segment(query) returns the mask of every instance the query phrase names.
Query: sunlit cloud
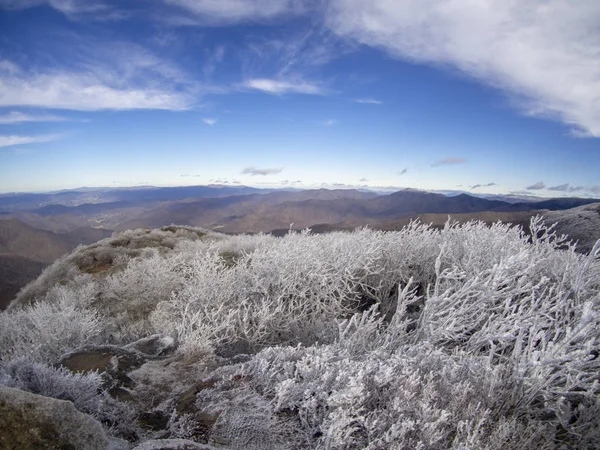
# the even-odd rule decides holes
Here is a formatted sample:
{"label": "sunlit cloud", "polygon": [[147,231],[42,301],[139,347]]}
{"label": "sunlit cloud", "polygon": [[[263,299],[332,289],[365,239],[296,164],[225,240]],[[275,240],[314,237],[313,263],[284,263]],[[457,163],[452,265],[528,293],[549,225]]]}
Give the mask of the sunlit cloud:
{"label": "sunlit cloud", "polygon": [[202,121],[206,124],[210,126],[211,126],[215,125],[218,121],[218,119],[214,118],[203,118]]}

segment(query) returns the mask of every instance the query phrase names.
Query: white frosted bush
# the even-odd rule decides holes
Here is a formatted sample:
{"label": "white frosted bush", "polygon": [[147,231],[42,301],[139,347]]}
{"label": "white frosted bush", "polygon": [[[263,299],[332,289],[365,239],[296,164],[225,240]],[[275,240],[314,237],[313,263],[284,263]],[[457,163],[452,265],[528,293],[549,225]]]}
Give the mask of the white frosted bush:
{"label": "white frosted bush", "polygon": [[[170,227],[152,232],[141,230],[120,234],[100,244],[118,249],[112,257],[113,270],[97,275],[73,275],[64,286],[52,287],[50,275],[45,274],[34,305],[0,314],[0,349],[3,364],[22,357],[44,363],[84,343],[109,339],[122,343],[158,332],[176,337],[181,365],[204,360],[195,356],[249,354],[247,364],[233,368],[232,380],[197,395],[197,406],[222,413],[222,422],[212,431],[238,449],[246,442],[263,443],[271,448],[368,449],[406,449],[600,448],[600,241],[589,255],[578,254],[567,240],[535,218],[531,222],[532,237],[509,225],[471,222],[462,225],[448,222],[442,231],[414,222],[398,233],[361,229],[353,232],[312,235],[307,231],[278,238],[264,235],[233,237]],[[193,436],[196,418],[192,414],[172,419],[171,430],[179,436]],[[264,437],[270,429],[243,425],[267,416],[276,436]],[[232,409],[219,410],[240,404],[239,418]],[[119,251],[133,246],[136,254]],[[80,257],[97,250],[84,248]],[[67,257],[61,267],[69,272]],[[283,435],[295,436],[288,443]]]}
{"label": "white frosted bush", "polygon": [[94,285],[90,285],[76,292],[64,287],[56,286],[47,294],[53,301],[41,301],[30,307],[9,311],[0,312],[0,361],[7,362],[14,358],[25,358],[32,361],[47,362],[52,362],[62,355],[83,345],[96,342],[102,339],[103,329],[99,315],[94,309],[87,307],[93,299]]}
{"label": "white frosted bush", "polygon": [[6,374],[3,383],[0,378],[0,383],[9,386],[44,396],[72,402],[76,409],[93,417],[105,425],[109,433],[116,436],[128,436],[135,435],[137,429],[134,423],[135,417],[135,411],[129,406],[112,398],[102,389],[102,378],[97,372],[81,373],[73,373],[62,367],[54,367],[39,363],[33,363],[24,359],[17,359],[8,364],[5,368],[0,367],[0,371]]}

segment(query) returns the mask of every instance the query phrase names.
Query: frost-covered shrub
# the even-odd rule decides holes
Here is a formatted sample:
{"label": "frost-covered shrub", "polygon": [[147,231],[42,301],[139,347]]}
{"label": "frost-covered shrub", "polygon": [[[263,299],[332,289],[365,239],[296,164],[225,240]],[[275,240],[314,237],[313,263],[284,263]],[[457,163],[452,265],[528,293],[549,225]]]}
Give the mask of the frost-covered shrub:
{"label": "frost-covered shrub", "polygon": [[298,426],[312,433],[311,448],[351,449],[355,448],[386,449],[422,448],[427,449],[466,448],[515,448],[514,443],[522,437],[540,442],[547,438],[547,428],[540,422],[534,428],[529,420],[506,417],[512,388],[503,373],[503,368],[489,366],[484,358],[476,358],[466,355],[448,355],[427,345],[413,346],[395,354],[374,351],[361,355],[350,356],[343,349],[335,345],[326,347],[294,348],[273,348],[264,350],[247,365],[244,374],[252,379],[256,389],[268,398],[273,398],[274,412],[281,413],[292,411],[297,414]]}
{"label": "frost-covered shrub", "polygon": [[72,402],[77,410],[90,415],[103,424],[112,435],[130,437],[136,434],[137,430],[134,424],[135,412],[131,407],[110,397],[102,388],[102,378],[97,372],[83,373],[73,373],[63,367],[53,367],[39,363],[32,363],[23,359],[17,359],[10,363],[2,370],[6,375],[2,384],[44,396]]}
{"label": "frost-covered shrub", "polygon": [[90,307],[95,291],[94,283],[75,291],[68,288],[56,285],[46,295],[52,301],[41,301],[31,307],[9,311],[0,312],[0,362],[7,362],[14,358],[25,358],[32,361],[47,362],[52,362],[65,353],[83,345],[101,341],[104,332],[98,312]]}
{"label": "frost-covered shrub", "polygon": [[[213,367],[242,352],[247,362],[212,375],[224,378],[197,393],[195,408],[174,414],[169,425],[173,435],[196,437],[200,409],[220,418],[211,427],[203,423],[203,439],[241,449],[244,442],[261,443],[271,448],[406,449],[599,448],[600,439],[600,242],[589,255],[577,254],[571,244],[537,219],[532,220],[530,238],[517,228],[502,224],[448,223],[441,231],[415,222],[399,232],[361,231],[315,235],[305,232],[277,238],[265,235],[228,237],[187,228],[169,227],[157,231],[134,230],[75,252],[35,282],[28,292],[37,292],[29,307],[25,301],[0,315],[0,349],[3,365],[22,359],[43,363],[86,342],[125,343],[155,333],[169,334],[178,341],[177,363],[142,367],[132,377],[147,387],[136,386],[140,405],[172,414],[175,397]],[[266,418],[267,427],[254,426],[259,417]],[[77,264],[94,269],[81,272]],[[92,262],[80,263],[92,254]],[[102,256],[111,247],[110,258]]]}
{"label": "frost-covered shrub", "polygon": [[225,236],[199,228],[170,226],[159,230],[138,229],[121,232],[88,246],[79,246],[70,254],[60,258],[44,270],[38,279],[24,287],[11,304],[9,308],[14,309],[34,303],[49,289],[56,283],[73,287],[75,278],[81,280],[82,275],[96,280],[118,272],[127,266],[128,262],[133,259],[143,259],[155,256],[157,251],[162,256],[168,256],[179,242],[193,242],[203,238],[210,240],[219,240]]}

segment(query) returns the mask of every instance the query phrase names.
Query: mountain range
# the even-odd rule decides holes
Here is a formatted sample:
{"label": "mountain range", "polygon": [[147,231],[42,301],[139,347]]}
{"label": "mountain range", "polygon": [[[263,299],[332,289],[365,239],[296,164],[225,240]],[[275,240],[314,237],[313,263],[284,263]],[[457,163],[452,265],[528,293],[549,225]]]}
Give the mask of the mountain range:
{"label": "mountain range", "polygon": [[494,212],[505,218],[517,212],[548,210],[561,210],[593,203],[599,200],[576,198],[562,198],[520,202],[483,198],[462,194],[452,196],[410,189],[383,195],[368,191],[315,189],[298,191],[219,186],[196,186],[175,188],[100,189],[96,191],[89,189],[48,194],[16,194],[0,196],[1,217],[18,219],[34,227],[60,233],[70,232],[81,227],[88,227],[119,230],[141,227],[151,228],[174,224],[200,226],[229,233],[268,232],[274,229],[287,228],[293,223],[295,228],[303,228],[326,223],[338,227],[373,226],[385,226],[392,222],[423,214],[474,214],[484,212]]}
{"label": "mountain range", "polygon": [[348,189],[280,190],[235,186],[194,186],[166,188],[149,187],[122,189],[92,188],[41,194],[0,194],[0,310],[23,285],[38,275],[45,266],[80,244],[89,244],[109,236],[115,231],[137,228],[157,228],[171,224],[197,226],[230,234],[264,232],[279,235],[289,231],[310,228],[315,232],[350,229],[361,226],[385,230],[399,230],[415,218],[440,228],[450,217],[461,222],[475,219],[490,223],[500,220],[526,227],[531,216],[540,213],[547,215],[549,220],[564,224],[559,229],[586,243],[582,248],[589,250],[600,227],[594,220],[600,216],[599,199],[557,198],[534,201],[520,201],[477,197],[465,194],[447,195],[411,189],[386,194]]}

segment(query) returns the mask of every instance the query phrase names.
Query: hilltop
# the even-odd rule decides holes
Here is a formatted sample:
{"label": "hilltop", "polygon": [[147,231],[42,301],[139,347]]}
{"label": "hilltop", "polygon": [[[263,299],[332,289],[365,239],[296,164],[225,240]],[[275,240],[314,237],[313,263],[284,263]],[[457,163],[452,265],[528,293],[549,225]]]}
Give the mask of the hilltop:
{"label": "hilltop", "polygon": [[600,370],[600,243],[588,254],[577,253],[570,243],[535,219],[530,224],[530,237],[518,228],[500,224],[488,226],[481,222],[447,223],[441,230],[413,222],[401,231],[384,232],[366,229],[322,234],[291,233],[279,238],[264,234],[228,236],[200,228],[176,226],[125,231],[61,257],[20,293],[7,311],[0,313],[0,385],[73,402],[76,408],[101,423],[113,448],[159,448],[174,439],[228,449],[367,448],[594,448],[600,445],[597,375]]}

